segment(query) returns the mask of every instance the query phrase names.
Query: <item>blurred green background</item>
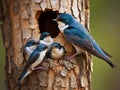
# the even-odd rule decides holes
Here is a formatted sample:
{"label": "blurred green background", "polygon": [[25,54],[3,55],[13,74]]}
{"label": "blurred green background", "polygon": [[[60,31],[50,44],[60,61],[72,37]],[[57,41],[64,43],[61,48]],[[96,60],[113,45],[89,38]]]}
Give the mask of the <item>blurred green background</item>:
{"label": "blurred green background", "polygon": [[[120,0],[90,0],[90,8],[91,14],[90,19],[91,33],[92,35],[102,48],[111,53],[113,57],[112,60],[117,66],[117,68],[113,69],[110,68],[106,63],[99,59],[95,57],[93,57],[94,66],[94,70],[92,76],[92,90],[120,90],[120,83],[119,85],[120,79],[120,29],[119,31],[120,25]],[[5,51],[3,47],[2,36],[1,29],[0,32],[0,77],[1,77],[0,81],[0,85],[1,89],[0,90],[5,90],[4,84],[5,74],[4,76],[5,55],[4,56]]]}
{"label": "blurred green background", "polygon": [[93,57],[94,66],[94,70],[92,76],[92,90],[120,90],[120,56],[120,0],[90,0],[90,8],[91,14],[90,19],[91,33],[95,39],[99,44],[102,48],[109,52],[113,57],[111,60],[117,65],[117,68],[113,69],[110,68],[106,63],[99,59],[95,57]]}
{"label": "blurred green background", "polygon": [[[4,70],[5,64],[5,51],[3,46],[3,42],[2,35],[1,26],[0,27],[0,90],[5,90],[5,87],[4,83],[5,85],[4,79],[5,81],[5,71],[4,73],[5,68]],[[1,25],[1,21],[0,24]]]}

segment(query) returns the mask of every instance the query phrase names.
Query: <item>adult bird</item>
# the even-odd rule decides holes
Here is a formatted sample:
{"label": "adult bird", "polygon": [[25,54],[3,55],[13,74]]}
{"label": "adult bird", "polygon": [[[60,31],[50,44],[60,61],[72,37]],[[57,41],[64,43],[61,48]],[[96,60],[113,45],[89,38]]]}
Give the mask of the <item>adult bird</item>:
{"label": "adult bird", "polygon": [[41,63],[44,58],[47,51],[48,51],[48,47],[44,44],[39,44],[33,52],[31,53],[27,63],[24,68],[22,72],[18,78],[17,80],[17,82],[18,80],[17,85],[21,85],[20,84],[24,79],[26,77],[31,73],[32,73],[32,72],[35,68],[37,66]]}
{"label": "adult bird", "polygon": [[56,21],[58,22],[58,26],[60,30],[63,34],[67,41],[72,44],[75,48],[76,49],[76,53],[69,58],[69,59],[81,53],[81,49],[88,52],[93,55],[107,62],[112,68],[116,66],[110,61],[110,59],[111,55],[110,55],[102,49],[90,35],[86,28],[71,15],[69,14],[68,14],[63,13],[59,14],[57,18],[52,21]]}
{"label": "adult bird", "polygon": [[66,49],[65,51],[64,45],[63,47],[60,43],[54,42],[51,46],[47,53],[46,54],[46,58],[55,59],[61,59],[64,55],[66,53]]}

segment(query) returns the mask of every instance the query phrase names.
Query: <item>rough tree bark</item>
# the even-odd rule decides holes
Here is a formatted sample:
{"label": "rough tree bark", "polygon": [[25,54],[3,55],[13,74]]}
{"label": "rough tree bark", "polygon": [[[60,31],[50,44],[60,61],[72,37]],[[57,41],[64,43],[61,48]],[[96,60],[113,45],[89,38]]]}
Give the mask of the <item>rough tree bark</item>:
{"label": "rough tree bark", "polygon": [[[56,29],[57,25],[55,24],[50,24],[50,22],[47,17],[54,18],[57,16],[57,13],[61,13],[65,12],[71,14],[78,20],[89,30],[89,0],[1,0],[0,3],[0,18],[3,22],[2,27],[3,36],[4,40],[4,44],[6,52],[6,86],[8,90],[13,90],[14,85],[15,87],[16,80],[23,68],[26,63],[24,62],[22,54],[22,46],[26,43],[28,39],[32,38],[33,39],[38,40],[39,37],[41,32],[45,31],[49,31],[52,35],[53,36],[55,41],[59,42],[63,45],[64,45],[68,53],[66,54],[68,55],[75,52],[72,46],[66,41],[61,33]],[[42,63],[42,66],[45,67],[45,71],[34,72],[27,77],[22,84],[22,90],[90,90],[91,82],[91,76],[92,66],[91,57],[86,51],[86,54],[84,53],[69,61],[63,60],[51,60],[50,62],[46,62]],[[43,20],[43,25],[42,23]]]}

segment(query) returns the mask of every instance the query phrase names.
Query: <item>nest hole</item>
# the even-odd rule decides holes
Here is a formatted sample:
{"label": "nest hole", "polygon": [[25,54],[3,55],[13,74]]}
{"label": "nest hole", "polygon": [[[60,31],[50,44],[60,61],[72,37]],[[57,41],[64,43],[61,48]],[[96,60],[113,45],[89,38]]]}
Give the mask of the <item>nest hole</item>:
{"label": "nest hole", "polygon": [[58,36],[59,32],[58,26],[57,22],[52,21],[52,19],[55,19],[57,17],[58,13],[58,11],[46,10],[45,11],[41,11],[40,14],[39,18],[38,16],[38,21],[40,32],[40,33],[45,32],[49,32],[51,34],[52,38],[54,38]]}

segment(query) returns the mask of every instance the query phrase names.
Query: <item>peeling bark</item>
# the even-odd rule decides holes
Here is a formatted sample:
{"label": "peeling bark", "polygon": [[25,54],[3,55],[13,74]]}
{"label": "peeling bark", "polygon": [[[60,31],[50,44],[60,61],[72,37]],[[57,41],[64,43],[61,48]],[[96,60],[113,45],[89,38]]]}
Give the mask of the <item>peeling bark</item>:
{"label": "peeling bark", "polygon": [[[24,62],[22,54],[22,49],[23,45],[27,42],[28,39],[33,39],[38,40],[40,35],[41,30],[39,27],[39,23],[38,19],[42,12],[47,12],[47,11],[63,13],[65,12],[71,14],[79,21],[89,30],[89,1],[87,0],[1,0],[0,3],[0,18],[3,22],[2,27],[3,36],[5,49],[6,49],[6,76],[7,86],[8,90],[13,90],[14,87],[16,83],[16,78],[18,77],[26,63]],[[91,57],[88,53],[84,53],[74,58],[69,61],[63,60],[50,60],[50,62],[43,62],[42,65],[45,69],[44,71],[35,72],[35,71],[26,78],[22,84],[22,90],[90,90],[91,82],[91,76],[92,66]],[[63,45],[64,45],[68,53],[65,55],[70,55],[75,52],[74,51],[72,46],[64,39],[63,35],[59,32],[59,34],[53,39]],[[54,29],[50,31],[57,33]]]}

